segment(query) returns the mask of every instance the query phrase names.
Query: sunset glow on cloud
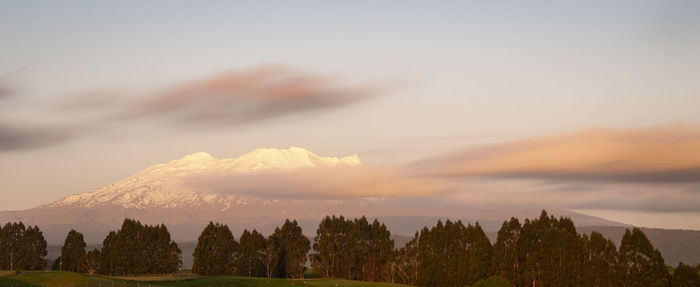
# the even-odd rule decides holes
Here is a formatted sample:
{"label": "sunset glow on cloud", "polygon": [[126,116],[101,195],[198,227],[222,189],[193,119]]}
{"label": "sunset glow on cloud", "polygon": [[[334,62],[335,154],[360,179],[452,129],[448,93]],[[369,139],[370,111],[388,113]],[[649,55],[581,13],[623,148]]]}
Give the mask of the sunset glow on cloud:
{"label": "sunset glow on cloud", "polygon": [[424,162],[437,174],[449,176],[474,176],[547,179],[553,180],[633,182],[700,182],[700,125],[672,125],[638,129],[623,129],[601,128],[591,129],[579,132],[554,135],[548,135],[485,146],[451,154]]}

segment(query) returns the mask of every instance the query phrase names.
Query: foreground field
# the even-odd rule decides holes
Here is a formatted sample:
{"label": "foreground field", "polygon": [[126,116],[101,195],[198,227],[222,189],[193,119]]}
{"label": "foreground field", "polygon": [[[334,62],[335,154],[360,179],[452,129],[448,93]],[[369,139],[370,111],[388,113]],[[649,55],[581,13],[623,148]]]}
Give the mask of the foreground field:
{"label": "foreground field", "polygon": [[280,279],[254,278],[231,276],[200,277],[194,278],[190,275],[183,275],[155,277],[151,276],[135,277],[115,277],[91,276],[68,272],[29,272],[19,275],[12,275],[0,276],[0,286],[33,286],[66,287],[148,287],[183,286],[232,287],[263,286],[278,287],[285,286],[348,287],[382,287],[386,286],[399,287],[408,285],[354,281],[331,279],[314,279],[296,280]]}

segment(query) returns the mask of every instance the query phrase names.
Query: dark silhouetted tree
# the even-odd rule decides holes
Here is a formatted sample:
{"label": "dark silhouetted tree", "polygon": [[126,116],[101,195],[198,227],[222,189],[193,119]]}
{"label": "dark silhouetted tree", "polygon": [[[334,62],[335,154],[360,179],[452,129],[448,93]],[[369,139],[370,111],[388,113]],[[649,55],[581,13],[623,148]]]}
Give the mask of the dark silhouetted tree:
{"label": "dark silhouetted tree", "polygon": [[177,271],[182,263],[180,250],[175,242],[171,240],[167,229],[163,224],[154,226],[143,225],[138,221],[131,219],[125,219],[119,231],[109,233],[103,242],[100,259],[101,262],[98,269],[102,274],[125,275],[163,273],[171,273]]}
{"label": "dark silhouetted tree", "polygon": [[419,234],[417,231],[413,238],[403,247],[398,250],[395,259],[395,263],[396,283],[400,283],[410,285],[415,285],[418,275],[418,244]]}
{"label": "dark silhouetted tree", "polygon": [[82,234],[74,230],[71,230],[66,237],[64,244],[61,250],[61,262],[59,262],[59,268],[64,271],[80,272],[84,272],[82,261],[85,254],[86,243],[85,242]]}
{"label": "dark silhouetted tree", "polygon": [[243,276],[252,276],[259,277],[266,276],[266,269],[262,255],[266,245],[266,238],[255,230],[251,232],[245,229],[239,240],[239,243],[234,264],[234,270],[235,274]]}
{"label": "dark silhouetted tree", "polygon": [[210,222],[200,235],[193,254],[194,260],[192,272],[202,275],[215,275],[232,274],[234,258],[238,245],[233,236],[228,226],[217,223]]}
{"label": "dark silhouetted tree", "polygon": [[16,223],[8,223],[0,229],[0,258],[0,269],[7,270],[42,270],[46,269],[47,262],[45,258],[47,254],[46,248],[47,244],[40,229],[36,226],[32,226],[26,227],[22,222]]}
{"label": "dark silhouetted tree", "polygon": [[315,271],[325,278],[341,278],[347,275],[343,272],[346,266],[344,266],[343,256],[348,244],[350,244],[348,236],[349,230],[352,225],[350,221],[346,221],[343,216],[337,217],[334,214],[332,217],[326,216],[320,223],[316,233],[313,246],[314,253],[310,255],[310,260]]}
{"label": "dark silhouetted tree", "polygon": [[668,285],[669,275],[663,259],[659,251],[653,247],[643,232],[639,228],[635,228],[630,232],[629,228],[623,236],[619,250],[619,266],[620,286],[650,286],[654,284]]}
{"label": "dark silhouetted tree", "polygon": [[494,273],[512,282],[524,285],[520,272],[522,267],[522,264],[519,256],[518,245],[519,238],[522,230],[522,226],[517,218],[512,218],[508,221],[505,221],[499,230],[497,240],[493,247],[493,263]]}
{"label": "dark silhouetted tree", "polygon": [[303,235],[301,227],[299,227],[297,221],[286,220],[281,228],[276,228],[274,232],[271,236],[277,240],[277,265],[275,269],[277,276],[296,278],[303,278],[305,270],[305,264],[310,246],[309,240]]}
{"label": "dark silhouetted tree", "polygon": [[101,256],[101,252],[97,249],[93,249],[85,254],[82,259],[83,271],[84,269],[87,274],[93,275],[97,273],[100,267],[102,259]]}
{"label": "dark silhouetted tree", "polygon": [[700,286],[700,277],[697,269],[691,266],[683,264],[681,261],[675,269],[672,278],[672,285],[670,286],[677,287],[696,287]]}
{"label": "dark silhouetted tree", "polygon": [[581,280],[583,286],[619,286],[616,270],[618,255],[617,248],[611,240],[605,238],[598,232],[593,231],[590,236],[582,236],[585,243],[584,267]]}

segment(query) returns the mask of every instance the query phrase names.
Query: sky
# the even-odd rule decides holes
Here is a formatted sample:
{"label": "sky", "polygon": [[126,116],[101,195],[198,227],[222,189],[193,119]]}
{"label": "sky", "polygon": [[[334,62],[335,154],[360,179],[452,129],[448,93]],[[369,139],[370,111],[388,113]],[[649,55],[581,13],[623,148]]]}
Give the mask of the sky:
{"label": "sky", "polygon": [[0,1],[0,210],[26,209],[116,182],[147,167],[203,150],[219,158],[234,158],[256,148],[301,146],[319,155],[339,157],[357,154],[366,166],[392,171],[391,179],[412,174],[440,183],[449,182],[449,190],[386,194],[398,197],[443,197],[473,204],[555,206],[630,224],[655,227],[700,229],[700,52],[700,4],[696,1],[413,1],[61,1]]}

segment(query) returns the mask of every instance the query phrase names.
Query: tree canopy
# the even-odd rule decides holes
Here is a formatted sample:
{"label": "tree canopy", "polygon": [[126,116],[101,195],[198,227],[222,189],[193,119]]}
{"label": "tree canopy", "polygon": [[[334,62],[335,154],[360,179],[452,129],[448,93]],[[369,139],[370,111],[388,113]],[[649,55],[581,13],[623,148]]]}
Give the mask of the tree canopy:
{"label": "tree canopy", "polygon": [[84,272],[83,259],[86,253],[85,249],[86,245],[82,234],[72,229],[71,229],[67,236],[61,249],[61,254],[59,262],[59,269],[65,271],[80,272]]}
{"label": "tree canopy", "polygon": [[16,223],[6,223],[0,230],[0,259],[0,270],[45,270],[48,261],[45,258],[47,254],[47,244],[40,229],[36,226],[32,226],[26,227],[22,222]]}
{"label": "tree canopy", "polygon": [[105,239],[100,254],[100,265],[99,272],[103,274],[118,275],[151,274],[162,274],[176,272],[182,265],[181,252],[177,245],[170,237],[169,230],[162,224],[153,226],[142,224],[138,221],[131,219],[125,219],[120,230],[109,232]]}
{"label": "tree canopy", "polygon": [[238,243],[235,240],[228,226],[217,223],[210,222],[205,228],[200,235],[193,254],[194,260],[192,272],[202,275],[218,275],[231,274],[233,270],[233,266],[234,256],[238,247]]}

